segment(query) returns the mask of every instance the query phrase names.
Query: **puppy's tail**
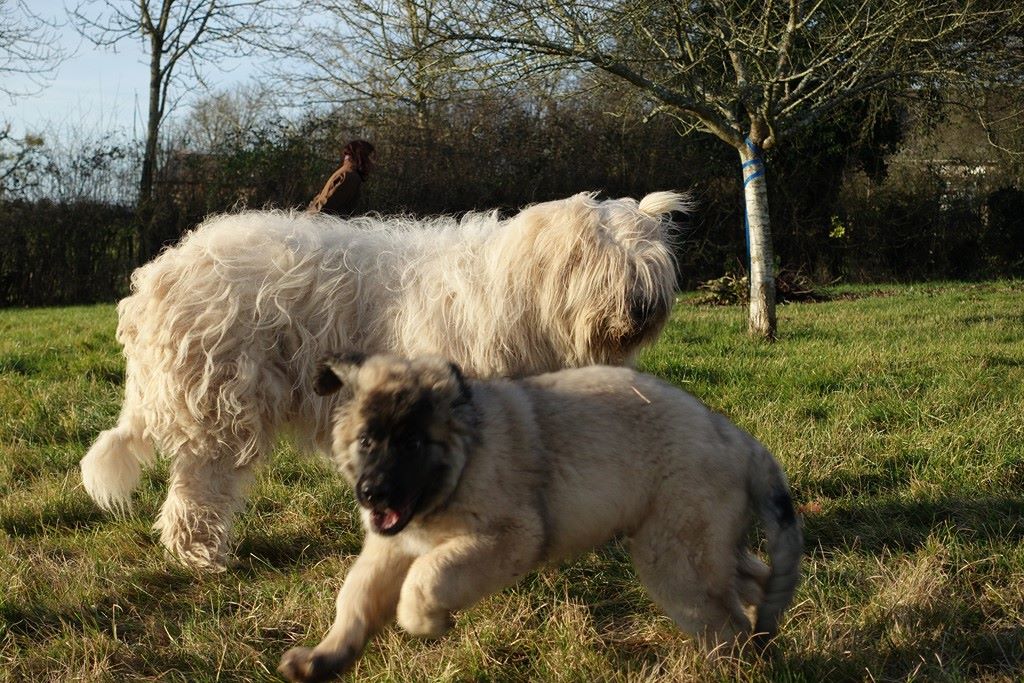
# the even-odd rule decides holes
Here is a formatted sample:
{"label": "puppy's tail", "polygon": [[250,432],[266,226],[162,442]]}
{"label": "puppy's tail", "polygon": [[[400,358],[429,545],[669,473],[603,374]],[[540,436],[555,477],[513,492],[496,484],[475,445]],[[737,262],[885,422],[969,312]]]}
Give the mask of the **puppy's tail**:
{"label": "puppy's tail", "polygon": [[750,484],[750,492],[767,539],[767,548],[771,563],[771,571],[765,585],[764,597],[757,611],[754,640],[755,644],[763,647],[774,637],[782,614],[790,602],[799,582],[803,537],[783,471],[772,455],[754,440],[754,462]]}
{"label": "puppy's tail", "polygon": [[116,426],[101,433],[80,463],[83,484],[90,497],[104,510],[120,512],[130,508],[132,494],[141,479],[142,465],[151,463],[154,458],[154,450],[151,442],[145,434],[145,424],[141,416],[130,412],[130,407],[126,405]]}

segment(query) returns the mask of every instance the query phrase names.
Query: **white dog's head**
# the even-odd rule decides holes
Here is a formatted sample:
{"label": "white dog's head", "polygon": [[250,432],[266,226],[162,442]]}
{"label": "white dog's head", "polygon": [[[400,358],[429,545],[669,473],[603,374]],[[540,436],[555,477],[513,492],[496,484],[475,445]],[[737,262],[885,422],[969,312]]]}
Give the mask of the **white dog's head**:
{"label": "white dog's head", "polygon": [[501,221],[495,213],[469,215],[456,226],[441,223],[437,231],[411,231],[401,236],[411,258],[401,272],[401,303],[388,311],[396,342],[387,346],[411,355],[436,353],[455,360],[472,376],[522,376],[593,364],[619,365],[631,362],[639,347],[653,340],[666,322],[672,305],[676,280],[670,213],[688,208],[683,194],[659,191],[640,200],[626,199],[598,201],[592,193],[581,193],[566,199],[534,205],[507,219]]}
{"label": "white dog's head", "polygon": [[581,193],[566,199],[531,206],[512,219],[503,257],[518,266],[518,286],[510,282],[523,299],[535,298],[537,334],[548,336],[568,361],[565,365],[620,364],[629,361],[639,347],[653,340],[668,320],[676,285],[676,267],[670,235],[671,212],[688,210],[685,195],[669,192],[648,194],[639,202],[629,198],[598,201],[592,193]]}

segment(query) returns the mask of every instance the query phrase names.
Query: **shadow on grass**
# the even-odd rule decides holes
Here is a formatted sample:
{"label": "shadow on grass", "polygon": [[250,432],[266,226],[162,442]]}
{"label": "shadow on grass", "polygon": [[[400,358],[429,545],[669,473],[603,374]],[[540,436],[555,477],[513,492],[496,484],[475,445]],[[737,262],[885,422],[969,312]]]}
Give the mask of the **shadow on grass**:
{"label": "shadow on grass", "polygon": [[812,479],[803,485],[801,493],[807,496],[821,496],[831,499],[844,498],[852,496],[881,494],[887,491],[904,489],[910,482],[916,467],[920,465],[923,457],[920,453],[909,451],[886,459],[876,464],[872,471],[856,473],[844,472]]}
{"label": "shadow on grass", "polygon": [[29,377],[42,373],[43,364],[40,359],[34,356],[25,354],[4,354],[0,356],[0,373],[9,373]]}
{"label": "shadow on grass", "polygon": [[1024,357],[1016,357],[998,354],[992,354],[981,357],[981,363],[983,368],[1013,368],[1024,367]]}
{"label": "shadow on grass", "polygon": [[[311,523],[303,528],[283,531],[275,529],[267,530],[242,527],[236,531],[236,546],[230,559],[232,571],[248,577],[264,574],[268,571],[285,571],[314,564],[328,557],[342,557],[358,554],[362,545],[362,533],[357,522],[346,521]],[[9,509],[0,513],[0,529],[12,538],[31,539],[54,533],[84,532],[101,527],[105,524],[122,524],[116,517],[104,512],[83,494],[46,501],[42,507],[25,507]],[[157,509],[142,504],[130,517],[145,520],[156,519]],[[155,534],[146,532],[137,542],[145,545],[160,546]],[[245,518],[245,511],[236,516],[236,522]]]}
{"label": "shadow on grass", "polygon": [[74,496],[69,499],[47,501],[42,509],[29,507],[10,510],[0,513],[0,528],[12,537],[31,538],[57,530],[61,531],[89,529],[109,519],[99,508],[84,496]]}
{"label": "shadow on grass", "polygon": [[230,571],[243,576],[251,577],[264,574],[269,570],[275,571],[292,570],[302,566],[313,565],[324,559],[359,554],[362,544],[362,533],[353,533],[350,529],[342,527],[335,529],[317,528],[315,535],[301,529],[288,532],[275,531],[271,533],[247,532],[240,538],[235,551],[235,559]]}
{"label": "shadow on grass", "polygon": [[981,315],[967,315],[959,317],[959,322],[966,325],[986,324],[998,321],[1010,323],[1015,326],[1024,325],[1024,314],[1017,313],[1013,314],[1009,313],[992,313]]}
{"label": "shadow on grass", "polygon": [[894,619],[888,614],[870,620],[840,638],[841,646],[822,652],[779,653],[769,669],[768,681],[814,681],[913,680],[927,681],[944,680],[1015,680],[1024,666],[1024,627],[985,625],[980,610],[955,609],[947,605],[926,609],[917,609],[899,615],[898,619],[932,627],[915,629],[912,639],[904,635],[895,642],[892,635]]}
{"label": "shadow on grass", "polygon": [[86,369],[85,373],[88,378],[103,384],[107,384],[113,386],[122,386],[124,383],[124,377],[125,373],[124,368],[117,364],[112,364],[105,366],[93,366]]}
{"label": "shadow on grass", "polygon": [[[849,631],[837,633],[831,647],[819,653],[777,651],[777,657],[766,666],[767,681],[861,681],[869,670],[871,676],[897,680],[967,680],[981,676],[1011,677],[1024,669],[1024,625],[994,619],[974,596],[966,594],[927,605],[902,605],[849,622]],[[920,501],[880,500],[874,497],[852,502],[805,520],[806,546],[879,555],[889,552],[905,555],[924,547],[933,534],[952,535],[975,546],[1016,546],[1024,542],[1024,498],[990,497],[949,497]],[[646,609],[634,593],[635,580],[626,549],[616,543],[598,553],[598,559],[565,568],[566,577],[557,583],[561,593],[586,607],[597,629],[613,628],[625,615]],[[611,658],[651,665],[660,654],[657,646],[609,642]]]}
{"label": "shadow on grass", "polygon": [[168,570],[149,569],[133,572],[108,593],[84,604],[55,607],[38,600],[28,603],[9,601],[0,602],[0,620],[7,631],[17,636],[27,636],[40,641],[70,630],[80,633],[118,633],[120,639],[126,642],[144,641],[151,632],[144,625],[155,619],[171,624],[178,622],[182,613],[192,606],[196,599],[192,589],[198,578],[187,569],[174,567]]}
{"label": "shadow on grass", "polygon": [[1016,544],[1024,541],[1024,498],[1008,497],[972,498],[952,497],[918,501],[864,498],[841,504],[825,513],[812,515],[805,519],[805,547],[820,547],[826,550],[856,550],[873,554],[883,551],[912,551],[922,547],[933,532],[951,530],[962,538],[974,543]]}

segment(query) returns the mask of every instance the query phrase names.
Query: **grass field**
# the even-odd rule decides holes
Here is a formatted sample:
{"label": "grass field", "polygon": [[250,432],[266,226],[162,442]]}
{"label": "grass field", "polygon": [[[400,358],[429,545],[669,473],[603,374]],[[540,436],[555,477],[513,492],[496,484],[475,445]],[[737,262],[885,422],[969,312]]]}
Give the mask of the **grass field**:
{"label": "grass field", "polygon": [[[746,339],[744,312],[737,308],[698,308],[683,297],[659,343],[643,355],[640,365],[690,391],[759,437],[783,462],[804,517],[807,545],[804,580],[780,632],[777,657],[766,661],[724,661],[710,666],[646,599],[620,546],[611,546],[566,566],[544,570],[461,615],[452,634],[436,642],[414,641],[392,627],[371,643],[353,677],[372,681],[665,681],[1022,680],[1024,669],[1024,282],[847,288],[835,301],[780,308],[781,341],[771,346]],[[316,642],[332,618],[334,595],[360,543],[350,493],[322,462],[282,446],[263,470],[237,531],[237,564],[221,575],[194,574],[165,559],[149,528],[164,493],[165,469],[146,474],[133,517],[115,520],[98,512],[79,485],[77,463],[97,431],[112,425],[119,407],[123,365],[113,335],[113,306],[0,312],[0,681],[129,680],[191,681],[272,680],[279,656],[293,644]]]}

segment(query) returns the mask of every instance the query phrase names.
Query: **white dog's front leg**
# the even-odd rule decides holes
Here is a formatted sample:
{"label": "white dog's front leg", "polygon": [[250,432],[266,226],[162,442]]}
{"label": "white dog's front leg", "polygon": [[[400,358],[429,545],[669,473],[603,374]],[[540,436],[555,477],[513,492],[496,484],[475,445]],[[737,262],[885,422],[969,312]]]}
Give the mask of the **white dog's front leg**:
{"label": "white dog's front leg", "polygon": [[402,628],[414,636],[431,638],[443,635],[453,624],[452,612],[471,606],[481,599],[517,581],[536,564],[539,544],[530,542],[530,535],[509,534],[485,539],[470,537],[450,540],[414,562],[402,587],[398,606],[397,621]]}
{"label": "white dog's front leg", "polygon": [[402,550],[397,543],[373,534],[368,534],[362,551],[350,570],[337,597],[335,619],[328,633],[315,648],[294,647],[282,657],[278,670],[291,681],[323,681],[342,674],[355,663],[369,638],[387,624],[394,616],[402,584],[413,558]]}

